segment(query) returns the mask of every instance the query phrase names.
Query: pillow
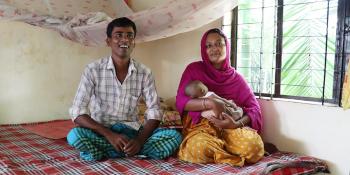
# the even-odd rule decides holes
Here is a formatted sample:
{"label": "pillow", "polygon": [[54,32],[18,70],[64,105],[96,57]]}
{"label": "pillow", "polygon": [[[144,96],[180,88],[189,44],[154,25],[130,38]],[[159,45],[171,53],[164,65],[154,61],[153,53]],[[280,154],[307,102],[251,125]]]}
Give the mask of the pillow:
{"label": "pillow", "polygon": [[[163,111],[163,115],[162,120],[160,124],[160,127],[167,128],[182,128],[182,124],[180,114],[176,111],[174,107],[175,105],[175,100],[167,100],[167,104],[161,97],[160,102],[160,106]],[[141,122],[142,123],[144,122],[144,118],[147,108],[147,107],[143,99],[142,98],[139,102],[137,106],[138,108],[138,113],[139,119]],[[174,104],[172,105],[171,103],[169,106],[169,102],[173,102]]]}
{"label": "pillow", "polygon": [[172,128],[182,128],[182,123],[180,115],[178,112],[179,111],[164,111],[163,116],[163,118],[161,122],[161,127]]}

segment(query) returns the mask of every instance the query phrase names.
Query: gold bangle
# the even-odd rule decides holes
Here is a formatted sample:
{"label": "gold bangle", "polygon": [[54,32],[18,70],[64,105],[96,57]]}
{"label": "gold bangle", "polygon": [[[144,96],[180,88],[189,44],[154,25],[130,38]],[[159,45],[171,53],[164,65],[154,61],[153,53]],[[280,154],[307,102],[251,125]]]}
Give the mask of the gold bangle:
{"label": "gold bangle", "polygon": [[242,120],[239,120],[239,122],[240,122],[242,126],[240,127],[243,128],[244,126],[244,122],[243,124]]}

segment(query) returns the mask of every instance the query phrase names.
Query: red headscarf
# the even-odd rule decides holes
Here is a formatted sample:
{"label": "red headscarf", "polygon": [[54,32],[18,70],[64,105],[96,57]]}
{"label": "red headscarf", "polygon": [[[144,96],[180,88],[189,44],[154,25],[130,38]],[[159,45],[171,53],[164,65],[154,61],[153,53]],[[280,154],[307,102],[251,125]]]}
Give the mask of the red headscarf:
{"label": "red headscarf", "polygon": [[[190,99],[191,98],[185,95],[185,87],[189,82],[194,80],[198,80],[202,82],[208,87],[209,91],[215,92],[218,95],[229,100],[233,100],[236,104],[242,108],[245,114],[249,116],[251,120],[251,127],[259,132],[261,131],[262,125],[262,117],[260,107],[252,91],[244,79],[230,64],[230,45],[226,37],[221,30],[217,29],[211,29],[206,32],[203,36],[201,42],[201,51],[202,61],[194,62],[188,65],[183,73],[179,86],[177,93],[176,100],[176,106],[182,117],[183,115],[185,106]],[[226,56],[225,60],[220,69],[216,69],[211,63],[208,55],[206,51],[206,40],[208,34],[214,32],[218,33],[224,37],[226,45]],[[200,118],[200,111],[190,111],[189,114],[192,118],[192,123],[195,124],[199,122]]]}

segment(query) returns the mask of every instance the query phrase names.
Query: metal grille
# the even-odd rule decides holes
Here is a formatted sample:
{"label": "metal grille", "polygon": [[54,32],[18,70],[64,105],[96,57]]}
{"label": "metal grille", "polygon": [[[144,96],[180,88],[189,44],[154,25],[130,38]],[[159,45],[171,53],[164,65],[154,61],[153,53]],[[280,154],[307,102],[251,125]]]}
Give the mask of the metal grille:
{"label": "metal grille", "polygon": [[[288,98],[312,101],[335,103],[339,103],[341,92],[341,82],[344,72],[346,53],[344,56],[345,51],[339,49],[339,44],[346,45],[350,40],[345,38],[346,34],[342,34],[346,29],[345,24],[339,23],[346,20],[346,8],[350,4],[344,0],[258,0],[254,1],[246,0],[238,0],[238,7],[233,10],[230,14],[225,15],[222,27],[225,33],[231,38],[232,43],[232,64],[246,79],[254,91],[258,96],[269,96],[271,99],[275,97],[281,98]],[[344,13],[340,12],[342,9]]]}

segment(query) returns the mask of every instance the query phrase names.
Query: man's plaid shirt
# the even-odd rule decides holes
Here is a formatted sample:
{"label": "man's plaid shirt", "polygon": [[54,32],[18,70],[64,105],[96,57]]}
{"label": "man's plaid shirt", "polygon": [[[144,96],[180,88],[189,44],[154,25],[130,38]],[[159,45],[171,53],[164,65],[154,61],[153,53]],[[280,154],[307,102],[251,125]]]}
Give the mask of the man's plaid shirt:
{"label": "man's plaid shirt", "polygon": [[162,120],[162,115],[159,100],[156,90],[154,78],[149,68],[142,64],[130,58],[130,62],[127,75],[123,83],[120,83],[116,76],[116,71],[111,57],[107,57],[96,61],[88,65],[85,69],[83,74],[72,106],[69,111],[73,121],[80,115],[85,114],[89,115],[97,122],[106,126],[110,126],[118,122],[126,123],[127,124],[131,122],[138,122],[138,117],[137,104],[140,97],[143,96],[147,106],[146,119],[151,119]]}

